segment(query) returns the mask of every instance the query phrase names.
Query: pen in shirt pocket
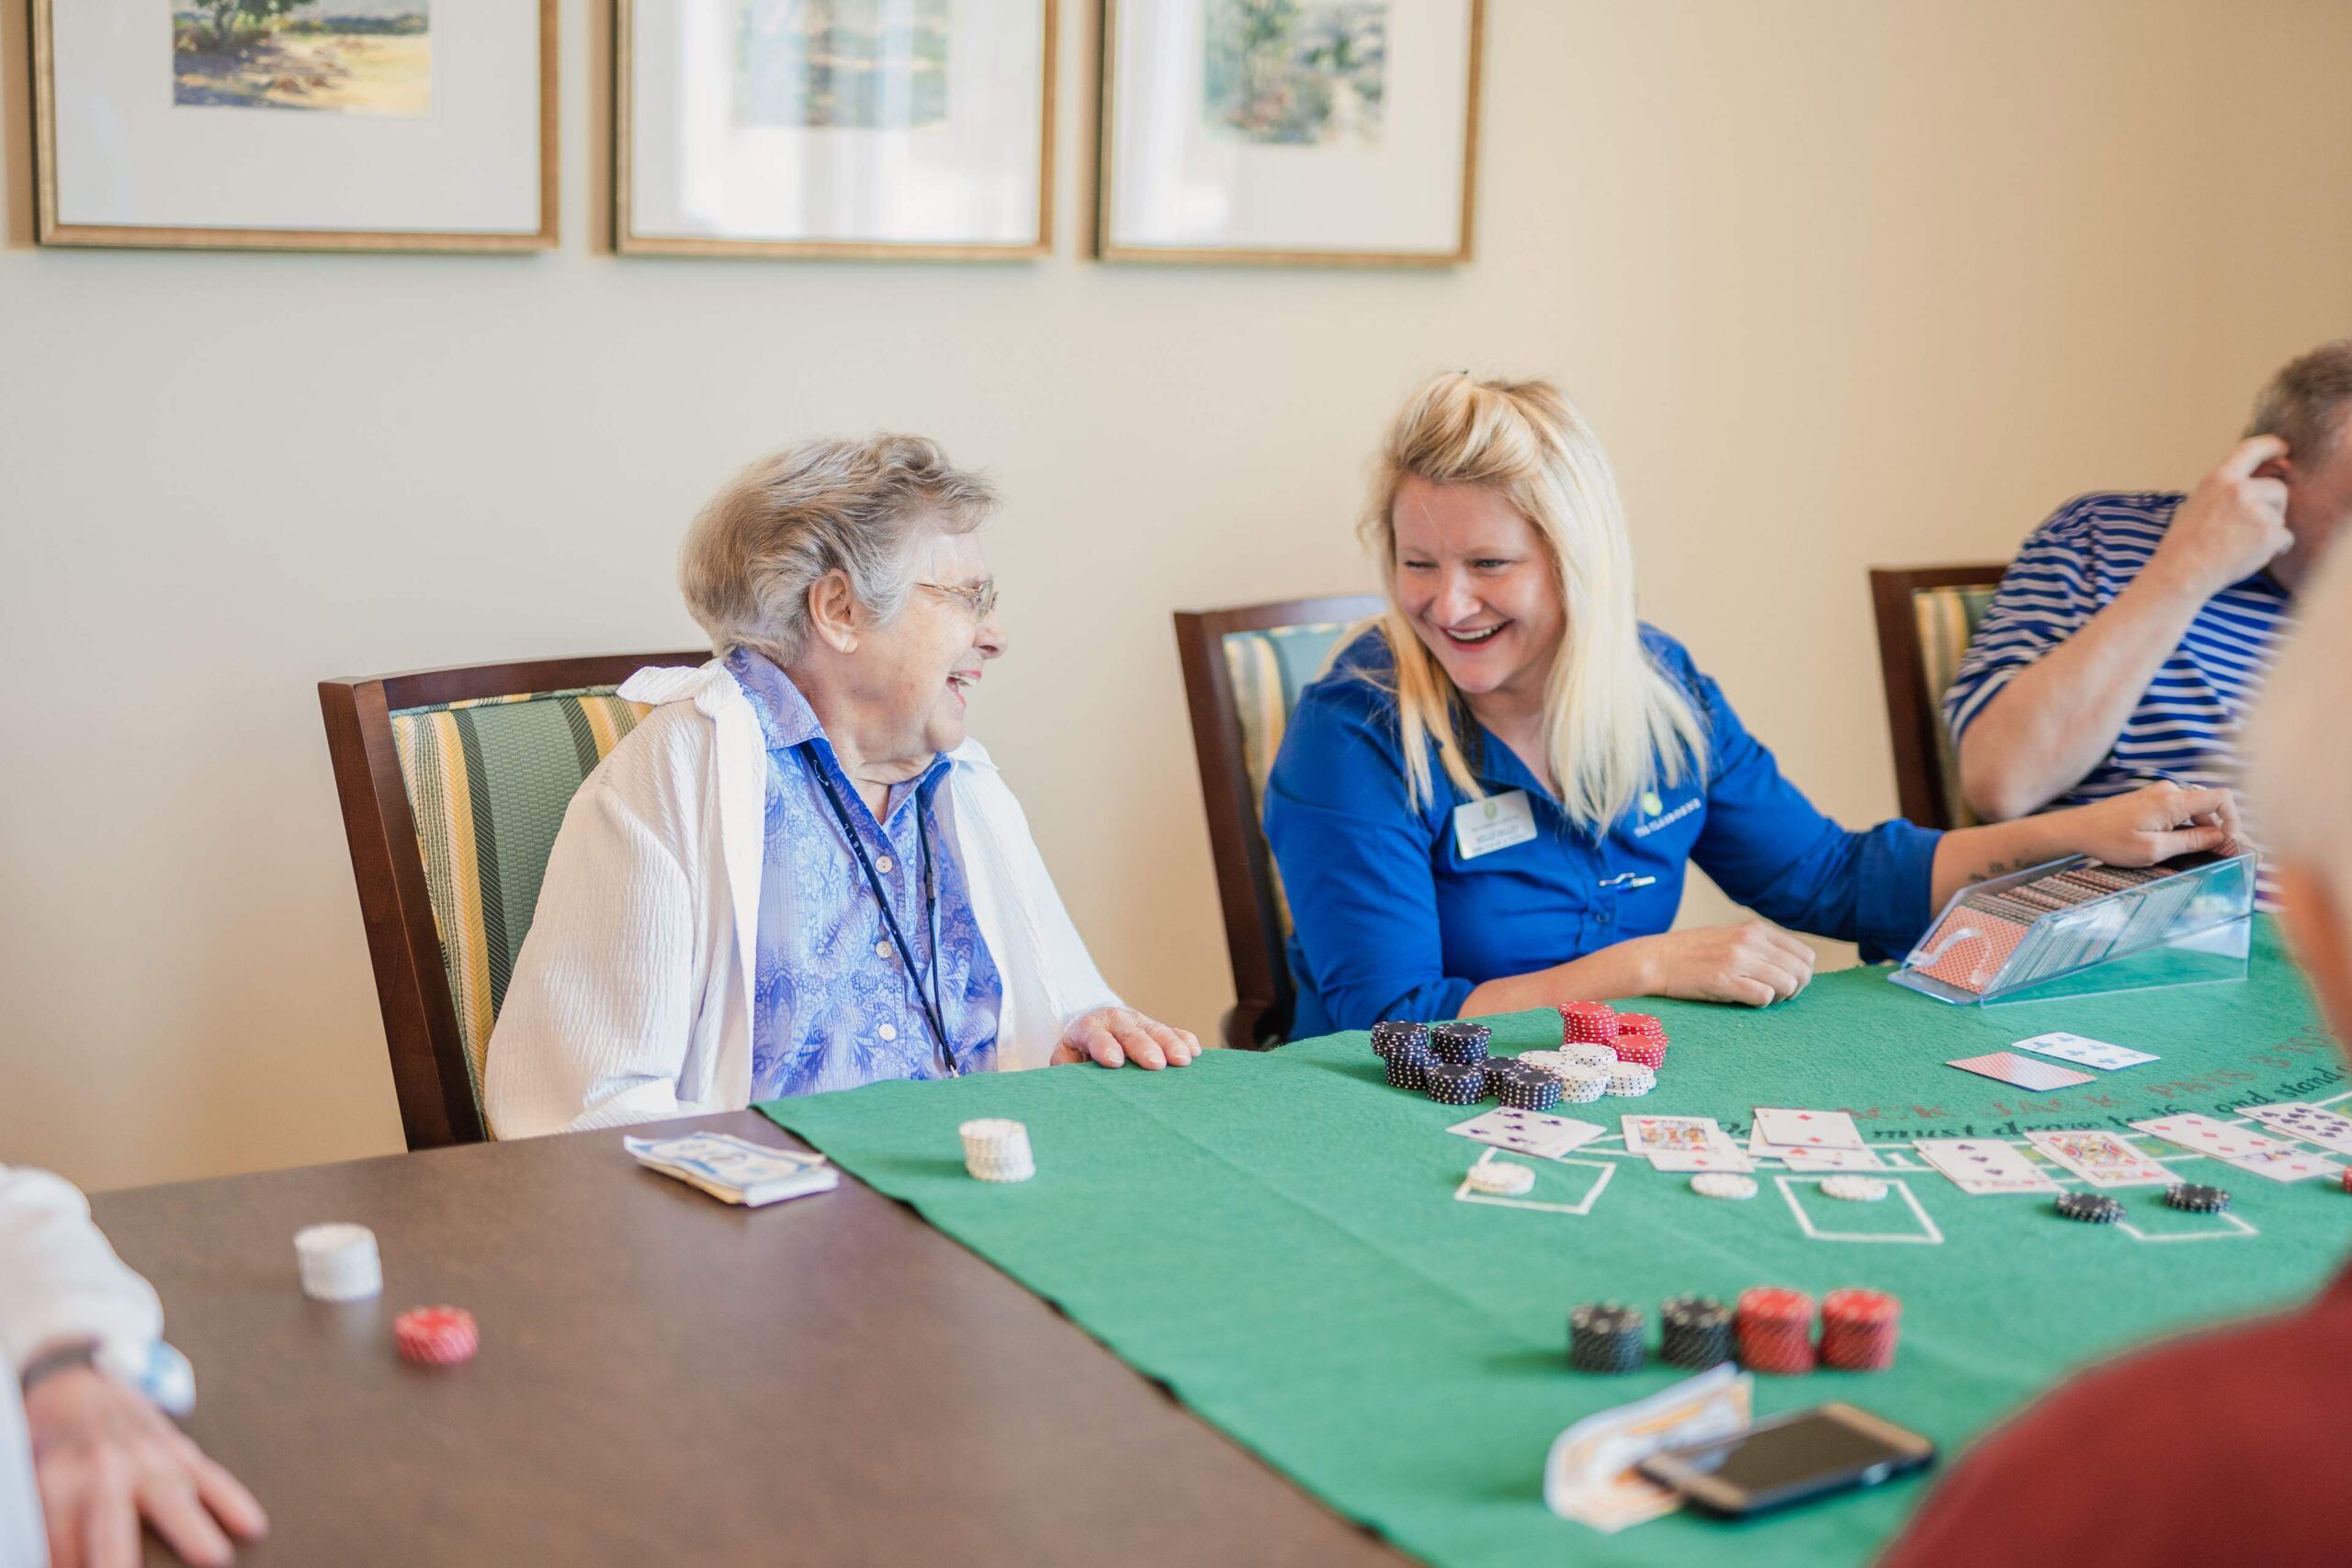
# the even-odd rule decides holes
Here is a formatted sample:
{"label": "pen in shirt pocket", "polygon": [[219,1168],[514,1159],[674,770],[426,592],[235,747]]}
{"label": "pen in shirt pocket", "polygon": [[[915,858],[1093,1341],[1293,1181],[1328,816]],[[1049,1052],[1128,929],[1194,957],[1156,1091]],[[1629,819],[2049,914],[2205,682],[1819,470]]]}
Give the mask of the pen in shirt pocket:
{"label": "pen in shirt pocket", "polygon": [[1609,891],[1628,891],[1655,885],[1657,879],[1655,875],[1628,872],[1601,880],[1598,885],[1600,889]]}

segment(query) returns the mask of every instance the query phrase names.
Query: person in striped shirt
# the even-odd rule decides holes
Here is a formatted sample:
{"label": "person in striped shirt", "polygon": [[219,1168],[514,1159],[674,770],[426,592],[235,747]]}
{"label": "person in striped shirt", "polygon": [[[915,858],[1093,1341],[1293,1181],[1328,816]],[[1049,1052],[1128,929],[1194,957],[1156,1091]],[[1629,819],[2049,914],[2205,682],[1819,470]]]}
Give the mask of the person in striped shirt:
{"label": "person in striped shirt", "polygon": [[2093,493],[2067,502],[2033,532],[2005,575],[1944,701],[1943,715],[1956,745],[1962,794],[1979,818],[1996,821],[2116,795],[2158,780],[2207,787],[2236,784],[2235,734],[2286,632],[2298,586],[2352,515],[2352,338],[2321,346],[2281,369],[2258,399],[2249,434],[2190,493]]}

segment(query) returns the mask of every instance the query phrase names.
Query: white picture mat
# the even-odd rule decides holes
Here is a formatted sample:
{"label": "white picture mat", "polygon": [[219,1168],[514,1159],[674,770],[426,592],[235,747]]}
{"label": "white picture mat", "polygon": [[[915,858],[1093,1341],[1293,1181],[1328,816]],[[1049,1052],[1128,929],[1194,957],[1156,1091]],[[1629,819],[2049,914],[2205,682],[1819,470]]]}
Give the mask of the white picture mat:
{"label": "white picture mat", "polygon": [[899,130],[734,125],[733,0],[636,0],[631,28],[630,231],[639,236],[759,241],[1033,245],[1040,240],[1045,0],[954,0],[950,12],[948,118],[940,125]]}
{"label": "white picture mat", "polygon": [[174,103],[172,0],[52,0],[58,221],[76,226],[536,234],[541,227],[540,7],[529,0],[440,0],[431,7],[432,105],[429,115],[413,118]]}
{"label": "white picture mat", "polygon": [[1212,132],[1204,111],[1205,0],[1119,0],[1114,72],[1109,243],[1112,246],[1452,254],[1460,249],[1468,117],[1471,0],[1390,0],[1383,129],[1376,147],[1343,142],[1317,146],[1256,144]]}

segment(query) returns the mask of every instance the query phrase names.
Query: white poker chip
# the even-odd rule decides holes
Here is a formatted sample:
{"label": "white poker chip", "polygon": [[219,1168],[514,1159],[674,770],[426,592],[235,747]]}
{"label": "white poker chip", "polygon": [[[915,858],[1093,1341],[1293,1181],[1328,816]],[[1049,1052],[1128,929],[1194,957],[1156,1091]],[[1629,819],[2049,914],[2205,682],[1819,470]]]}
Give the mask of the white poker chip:
{"label": "white poker chip", "polygon": [[1571,1043],[1550,1055],[1556,1055],[1566,1062],[1608,1071],[1617,1067],[1619,1059],[1613,1051],[1604,1046],[1582,1043]]}
{"label": "white poker chip", "polygon": [[1487,1161],[1470,1168],[1467,1179],[1473,1190],[1485,1194],[1498,1196],[1519,1196],[1531,1191],[1534,1183],[1534,1171],[1528,1167],[1507,1161]]}
{"label": "white poker chip", "polygon": [[1890,1190],[1888,1183],[1883,1180],[1857,1175],[1838,1175],[1825,1178],[1820,1184],[1821,1191],[1833,1198],[1856,1201],[1878,1201],[1887,1197]]}
{"label": "white poker chip", "polygon": [[1636,1064],[1621,1063],[1607,1079],[1607,1092],[1613,1097],[1631,1098],[1645,1095],[1656,1087],[1657,1077],[1653,1070]]}
{"label": "white poker chip", "polygon": [[1691,1177],[1690,1185],[1693,1190],[1705,1197],[1728,1200],[1746,1200],[1754,1198],[1758,1191],[1758,1184],[1750,1178],[1734,1172],[1700,1172]]}
{"label": "white poker chip", "polygon": [[1518,1054],[1517,1060],[1557,1076],[1564,1076],[1570,1068],[1570,1062],[1564,1052],[1554,1050],[1532,1050]]}
{"label": "white poker chip", "polygon": [[305,1294],[315,1300],[336,1302],[362,1300],[379,1294],[383,1286],[380,1258],[375,1235],[368,1227],[354,1224],[336,1223],[309,1225],[295,1235],[299,1277]]}
{"label": "white poker chip", "polygon": [[1024,1124],[1009,1119],[987,1118],[967,1122],[958,1126],[968,1173],[976,1179],[992,1182],[1021,1182],[1036,1174],[1033,1153]]}
{"label": "white poker chip", "polygon": [[1563,1086],[1562,1101],[1572,1103],[1589,1103],[1599,1100],[1609,1091],[1609,1075],[1602,1073],[1572,1068],[1562,1077]]}

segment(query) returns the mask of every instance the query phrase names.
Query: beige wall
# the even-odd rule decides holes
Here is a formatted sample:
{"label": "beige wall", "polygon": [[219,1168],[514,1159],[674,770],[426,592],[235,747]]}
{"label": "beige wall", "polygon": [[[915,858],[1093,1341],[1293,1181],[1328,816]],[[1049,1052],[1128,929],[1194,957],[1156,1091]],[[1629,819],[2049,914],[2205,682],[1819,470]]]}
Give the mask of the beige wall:
{"label": "beige wall", "polygon": [[[393,1150],[400,1135],[311,685],[327,675],[680,641],[670,557],[682,521],[740,459],[811,429],[917,428],[997,473],[1012,502],[990,540],[1014,645],[976,707],[1108,973],[1138,1002],[1206,1032],[1230,995],[1167,612],[1362,582],[1350,532],[1363,457],[1385,413],[1422,372],[1456,366],[1558,376],[1611,440],[1635,521],[1646,614],[1682,635],[1825,806],[1863,819],[1893,809],[1862,572],[1867,564],[1996,556],[2070,491],[2188,482],[2233,434],[2254,384],[2290,351],[2352,327],[2351,9],[2331,0],[1492,0],[1477,265],[1439,275],[1113,269],[1080,261],[1072,221],[1049,263],[1002,268],[624,261],[602,253],[604,5],[564,3],[565,246],[540,258],[401,259],[43,252],[31,247],[22,6],[0,5],[0,132],[9,213],[0,297],[0,1158],[47,1163],[101,1187]],[[1085,221],[1093,7],[1066,0],[1062,210]]]}

